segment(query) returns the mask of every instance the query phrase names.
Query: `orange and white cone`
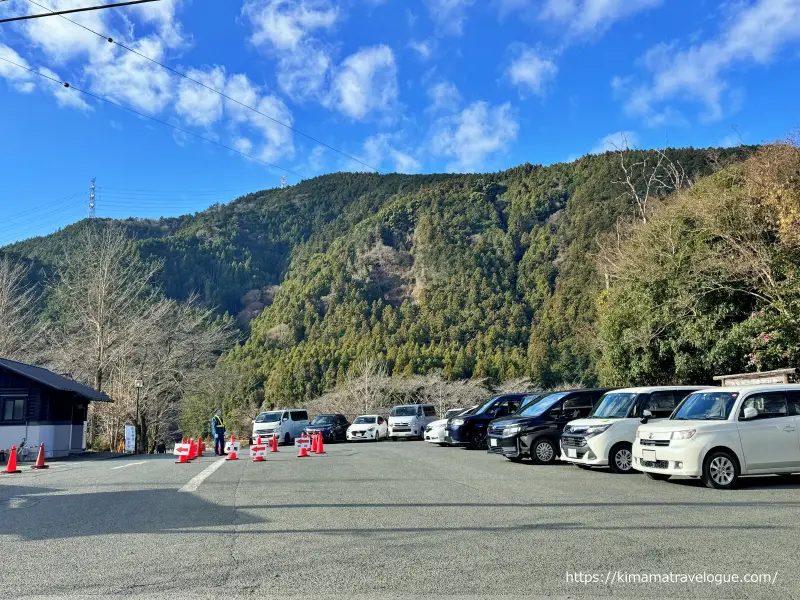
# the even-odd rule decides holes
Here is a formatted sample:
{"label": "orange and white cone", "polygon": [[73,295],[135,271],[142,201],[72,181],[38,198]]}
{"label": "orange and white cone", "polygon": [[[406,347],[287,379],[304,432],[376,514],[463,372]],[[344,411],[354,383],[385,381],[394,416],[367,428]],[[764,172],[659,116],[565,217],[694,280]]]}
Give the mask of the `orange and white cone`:
{"label": "orange and white cone", "polygon": [[[265,457],[259,452],[253,456],[253,462],[260,462],[265,461]],[[258,435],[256,439],[256,449],[261,450],[262,445],[262,441],[260,435]]]}
{"label": "orange and white cone", "polygon": [[271,453],[275,453],[279,452],[278,448],[278,444],[277,435],[273,433],[273,435],[270,441],[270,451]]}
{"label": "orange and white cone", "polygon": [[[232,444],[231,449],[231,450],[226,458],[226,460],[238,460],[238,457],[234,448]],[[236,441],[235,440],[235,436],[231,434],[231,444]]]}
{"label": "orange and white cone", "polygon": [[47,469],[50,466],[45,464],[44,447],[42,443],[40,446],[35,465],[31,468],[35,470]]}

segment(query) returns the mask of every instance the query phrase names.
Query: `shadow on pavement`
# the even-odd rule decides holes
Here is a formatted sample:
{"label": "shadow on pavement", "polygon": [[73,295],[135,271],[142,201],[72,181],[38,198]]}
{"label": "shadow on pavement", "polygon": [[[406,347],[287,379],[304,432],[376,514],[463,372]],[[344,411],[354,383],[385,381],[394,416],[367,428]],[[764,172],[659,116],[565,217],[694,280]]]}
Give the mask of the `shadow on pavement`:
{"label": "shadow on pavement", "polygon": [[0,489],[0,535],[12,535],[27,540],[40,540],[114,534],[160,533],[185,532],[194,528],[224,527],[258,524],[267,521],[239,511],[232,506],[219,505],[205,500],[192,493],[178,493],[174,490],[143,490],[66,494],[58,494],[61,490],[41,487],[2,485]]}

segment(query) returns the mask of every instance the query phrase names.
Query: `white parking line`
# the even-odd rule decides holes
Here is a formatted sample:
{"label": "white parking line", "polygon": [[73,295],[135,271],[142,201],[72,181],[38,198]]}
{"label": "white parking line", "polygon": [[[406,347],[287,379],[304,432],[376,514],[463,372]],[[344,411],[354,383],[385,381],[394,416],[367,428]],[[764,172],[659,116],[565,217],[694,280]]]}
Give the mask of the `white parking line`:
{"label": "white parking line", "polygon": [[138,461],[140,462],[135,462],[129,463],[114,467],[111,468],[111,470],[119,469],[128,467],[141,464],[144,464],[145,461]]}
{"label": "white parking line", "polygon": [[195,492],[203,482],[206,479],[216,471],[226,460],[225,458],[221,458],[207,467],[178,490],[180,492]]}

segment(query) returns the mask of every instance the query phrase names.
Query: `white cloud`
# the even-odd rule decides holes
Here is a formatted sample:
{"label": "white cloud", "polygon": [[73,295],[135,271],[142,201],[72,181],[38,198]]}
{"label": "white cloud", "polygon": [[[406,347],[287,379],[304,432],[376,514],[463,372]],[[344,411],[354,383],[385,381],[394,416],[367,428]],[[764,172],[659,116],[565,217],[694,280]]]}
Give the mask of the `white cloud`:
{"label": "white cloud", "polygon": [[387,113],[395,106],[398,96],[397,73],[394,54],[388,46],[380,45],[362,49],[345,59],[335,75],[328,104],[355,120],[362,120],[373,112]]}
{"label": "white cloud", "polygon": [[278,84],[283,92],[296,101],[301,101],[314,98],[318,99],[322,97],[332,63],[330,56],[325,50],[309,42],[298,47],[292,52],[282,53],[278,63]]}
{"label": "white cloud", "polygon": [[[364,154],[362,159],[366,164],[374,165],[391,164],[391,170],[400,173],[419,173],[422,167],[421,163],[409,153],[397,148],[398,136],[389,134],[378,134],[368,138],[364,143]],[[360,164],[352,165],[355,170],[365,170],[364,166]]]}
{"label": "white cloud", "polygon": [[[17,90],[26,93],[30,93],[35,89],[34,76],[33,74],[9,63],[4,61],[0,61],[0,77],[5,78]],[[7,60],[27,68],[31,68],[30,64],[13,49],[1,43],[0,44],[0,58]]]}
{"label": "white cloud", "polygon": [[[223,112],[223,103],[220,95],[192,82],[182,78],[179,83],[177,95],[176,110],[190,124],[202,126],[209,126],[221,119]],[[217,66],[207,72],[196,69],[189,69],[186,75],[214,89],[221,90],[225,87],[226,74],[223,68]]]}
{"label": "white cloud", "polygon": [[429,12],[432,19],[436,24],[438,29],[444,33],[454,35],[461,35],[467,16],[467,9],[472,6],[475,0],[426,0]]}
{"label": "white cloud", "polygon": [[540,2],[533,2],[529,0],[496,0],[495,4],[499,10],[500,17],[504,18],[517,12],[531,19],[557,25],[571,38],[596,38],[601,36],[617,22],[640,12],[659,6],[665,0],[544,0]]}
{"label": "white cloud", "polygon": [[408,47],[415,51],[421,59],[425,60],[429,59],[432,55],[434,50],[434,43],[430,40],[424,40],[420,41],[413,39],[408,43]]}
{"label": "white cloud", "polygon": [[293,50],[311,33],[319,29],[330,29],[336,24],[340,10],[327,0],[249,0],[244,5],[242,11],[252,24],[254,31],[250,39],[253,44],[257,46],[268,44],[279,50]]}
{"label": "white cloud", "polygon": [[482,168],[485,160],[490,154],[504,151],[517,137],[519,126],[508,103],[493,107],[486,102],[476,102],[455,115],[440,119],[434,126],[431,148],[434,154],[455,159],[448,167],[452,170],[474,171]]}
{"label": "white cloud", "polygon": [[554,78],[558,70],[553,61],[540,55],[532,48],[523,45],[520,51],[507,70],[507,74],[512,83],[533,94],[541,94],[546,84]]}
{"label": "white cloud", "polygon": [[314,173],[319,173],[324,169],[325,163],[326,148],[320,145],[316,145],[312,150],[309,156],[308,161],[309,166]]}
{"label": "white cloud", "polygon": [[632,131],[621,131],[607,135],[598,141],[598,143],[590,150],[590,154],[602,154],[606,152],[611,151],[630,149],[637,147],[639,142],[638,135]]}
{"label": "white cloud", "polygon": [[452,82],[443,81],[433,85],[427,89],[427,93],[431,104],[430,109],[435,111],[440,110],[446,110],[453,111],[457,109],[461,101],[461,95],[458,89]]}
{"label": "white cloud", "polygon": [[716,147],[727,148],[736,147],[744,144],[742,137],[737,133],[732,133],[725,136],[717,142]]}
{"label": "white cloud", "polygon": [[626,112],[642,118],[650,125],[661,125],[679,114],[669,103],[675,101],[696,101],[704,106],[703,120],[716,121],[734,108],[739,96],[724,75],[738,65],[770,63],[784,46],[800,40],[800,3],[795,0],[758,0],[754,3],[733,9],[718,35],[700,44],[681,49],[675,44],[659,44],[650,49],[642,59],[643,66],[650,72],[652,80],[642,85],[631,78],[614,78],[612,84],[618,95],[624,98]]}
{"label": "white cloud", "polygon": [[[75,108],[82,110],[91,110],[91,107],[84,101],[79,92],[53,83],[52,92],[60,106]],[[41,67],[39,72],[53,79],[63,80],[57,73],[47,68]]]}

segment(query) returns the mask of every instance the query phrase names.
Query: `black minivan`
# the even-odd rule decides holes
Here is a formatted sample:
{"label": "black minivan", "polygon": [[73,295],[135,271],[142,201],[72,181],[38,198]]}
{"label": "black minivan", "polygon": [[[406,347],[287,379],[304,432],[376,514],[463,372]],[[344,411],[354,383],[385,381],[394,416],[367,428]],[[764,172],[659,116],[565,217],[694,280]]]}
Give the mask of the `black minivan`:
{"label": "black minivan", "polygon": [[487,427],[492,420],[515,413],[523,405],[526,398],[537,394],[531,393],[523,394],[505,394],[494,397],[486,401],[477,408],[466,415],[458,416],[448,419],[445,434],[445,440],[447,444],[467,446],[472,449],[487,449]]}
{"label": "black minivan", "polygon": [[517,414],[503,418],[496,419],[489,424],[488,433],[488,453],[500,454],[513,461],[518,461],[527,456],[537,464],[548,464],[554,462],[559,453],[561,434],[567,422],[588,416],[600,398],[609,389],[580,389],[554,392],[529,405]]}

